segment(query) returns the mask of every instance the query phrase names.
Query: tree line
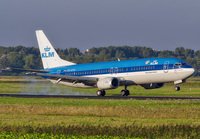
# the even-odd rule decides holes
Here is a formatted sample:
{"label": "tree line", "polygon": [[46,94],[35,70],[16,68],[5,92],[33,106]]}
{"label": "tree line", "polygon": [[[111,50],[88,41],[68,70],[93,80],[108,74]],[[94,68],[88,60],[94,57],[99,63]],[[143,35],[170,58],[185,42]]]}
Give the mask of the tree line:
{"label": "tree line", "polygon": [[[75,63],[91,63],[95,62],[114,61],[118,60],[118,57],[120,60],[135,59],[144,58],[163,57],[167,57],[178,58],[186,61],[198,71],[200,71],[200,50],[195,51],[191,49],[186,49],[183,47],[179,47],[175,48],[175,51],[165,50],[161,51],[157,51],[153,49],[148,47],[134,46],[133,47],[129,46],[111,46],[107,47],[100,47],[98,48],[94,47],[90,49],[89,49],[85,52],[81,52],[78,48],[60,49],[56,49],[57,52],[61,58]],[[38,69],[43,69],[41,59],[39,48],[31,47],[18,46],[14,47],[6,47],[0,46],[0,68],[12,67],[15,68]],[[197,77],[198,73],[196,73]]]}

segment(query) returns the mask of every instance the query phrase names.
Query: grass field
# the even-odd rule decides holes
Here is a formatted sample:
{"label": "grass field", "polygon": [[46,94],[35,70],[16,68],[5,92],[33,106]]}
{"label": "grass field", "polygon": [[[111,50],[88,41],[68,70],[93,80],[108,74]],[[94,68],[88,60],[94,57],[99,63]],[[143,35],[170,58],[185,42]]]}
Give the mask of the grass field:
{"label": "grass field", "polygon": [[[2,97],[0,100],[0,130],[3,134],[5,132],[29,134],[42,134],[46,133],[56,135],[63,135],[78,136],[101,136],[105,135],[110,137],[114,136],[121,137],[119,136],[128,137],[160,137],[172,134],[168,137],[187,137],[189,136],[200,137],[199,131],[200,129],[200,104],[198,100],[156,100],[99,100],[77,99],[49,99],[19,98],[12,98]],[[187,134],[182,132],[187,129]],[[109,130],[106,133],[105,129]]]}
{"label": "grass field", "polygon": [[[31,98],[18,98],[0,97],[0,138],[16,138],[20,137],[25,138],[134,138],[132,137],[141,138],[200,138],[200,104],[199,100],[101,100],[79,99],[75,99]],[[55,93],[60,94],[74,94],[95,94],[96,90],[66,88],[66,86],[58,85],[54,85],[48,82],[43,81],[39,82],[0,81],[1,93],[22,93],[51,94]],[[138,86],[133,86],[129,88],[133,95],[164,96],[196,96],[200,97],[200,82],[198,78],[190,79],[188,83],[181,85],[181,91],[178,92],[174,91],[174,86],[171,84],[166,84],[166,86],[160,89],[154,90],[146,90]],[[107,95],[117,95],[122,88],[107,91]]]}
{"label": "grass field", "polygon": [[[61,85],[53,84],[50,82],[42,80],[40,81],[26,81],[12,80],[15,79],[40,79],[42,78],[34,77],[22,77],[18,76],[14,77],[10,76],[2,77],[0,75],[0,79],[9,79],[7,80],[0,80],[0,89],[1,87],[0,93],[20,93],[41,94],[73,94],[78,95],[83,94],[92,95],[96,95],[97,88],[91,89],[74,88]],[[130,92],[130,95],[141,96],[183,96],[200,97],[200,79],[198,78],[193,78],[188,80],[188,82],[181,84],[180,83],[181,90],[179,91],[175,91],[174,89],[175,85],[172,83],[166,83],[163,88],[147,90],[140,86],[129,86],[128,88]],[[106,95],[120,95],[121,90],[125,88],[124,87],[120,87],[116,89],[106,90]]]}

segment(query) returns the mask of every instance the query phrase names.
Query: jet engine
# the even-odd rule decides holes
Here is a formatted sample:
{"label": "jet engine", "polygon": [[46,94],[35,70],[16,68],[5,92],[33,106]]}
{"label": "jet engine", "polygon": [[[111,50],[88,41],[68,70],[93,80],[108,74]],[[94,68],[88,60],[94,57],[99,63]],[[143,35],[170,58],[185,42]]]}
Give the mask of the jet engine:
{"label": "jet engine", "polygon": [[150,84],[146,84],[140,85],[146,89],[153,89],[160,88],[164,86],[164,83],[154,83]]}
{"label": "jet engine", "polygon": [[119,80],[117,78],[113,77],[110,77],[101,79],[97,82],[97,86],[100,90],[113,89],[120,87],[119,86]]}

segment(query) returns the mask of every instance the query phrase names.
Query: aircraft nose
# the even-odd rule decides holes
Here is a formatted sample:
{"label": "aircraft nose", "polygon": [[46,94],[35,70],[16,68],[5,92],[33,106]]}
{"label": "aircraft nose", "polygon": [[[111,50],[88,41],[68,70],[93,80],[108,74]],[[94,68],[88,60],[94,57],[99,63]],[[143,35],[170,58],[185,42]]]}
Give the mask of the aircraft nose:
{"label": "aircraft nose", "polygon": [[193,67],[194,73],[196,72],[196,71]]}
{"label": "aircraft nose", "polygon": [[192,76],[196,71],[194,68],[190,68],[190,72]]}

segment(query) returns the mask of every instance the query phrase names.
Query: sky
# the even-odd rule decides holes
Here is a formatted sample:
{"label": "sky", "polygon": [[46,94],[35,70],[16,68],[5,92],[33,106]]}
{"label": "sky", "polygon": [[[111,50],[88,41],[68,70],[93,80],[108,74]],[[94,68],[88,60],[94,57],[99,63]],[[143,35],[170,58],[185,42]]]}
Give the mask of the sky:
{"label": "sky", "polygon": [[89,48],[96,47],[119,46],[143,46],[150,47],[156,50],[170,50],[174,51],[176,47],[183,47],[195,50],[200,50],[200,0],[0,0],[0,46],[15,46],[22,45],[28,47],[38,47],[35,32],[37,30],[43,30],[50,41],[55,48],[70,48],[72,47],[80,49],[82,52]]}

